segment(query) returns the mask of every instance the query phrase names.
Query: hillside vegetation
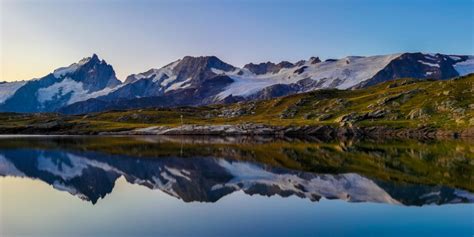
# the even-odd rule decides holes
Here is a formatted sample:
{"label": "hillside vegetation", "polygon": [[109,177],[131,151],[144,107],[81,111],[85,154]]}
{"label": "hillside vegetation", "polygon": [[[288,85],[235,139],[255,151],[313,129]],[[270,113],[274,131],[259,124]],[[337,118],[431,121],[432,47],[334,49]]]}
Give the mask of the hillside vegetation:
{"label": "hillside vegetation", "polygon": [[403,79],[387,82],[364,89],[350,90],[339,90],[333,89],[321,90],[262,101],[200,107],[160,108],[151,108],[135,110],[113,111],[83,115],[68,116],[54,113],[38,114],[24,114],[6,113],[0,114],[0,133],[45,133],[95,134],[101,132],[112,132],[123,131],[154,126],[166,126],[173,127],[192,124],[201,125],[240,124],[262,124],[270,126],[281,126],[328,125],[334,127],[370,127],[381,126],[393,129],[426,127],[448,131],[464,131],[474,128],[474,74],[446,81]]}

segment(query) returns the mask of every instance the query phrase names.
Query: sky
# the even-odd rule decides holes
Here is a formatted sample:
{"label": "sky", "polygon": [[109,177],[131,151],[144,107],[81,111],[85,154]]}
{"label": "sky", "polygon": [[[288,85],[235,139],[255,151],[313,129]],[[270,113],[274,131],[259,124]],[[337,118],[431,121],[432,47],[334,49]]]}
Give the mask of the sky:
{"label": "sky", "polygon": [[0,66],[0,81],[26,80],[45,76],[56,68],[70,64],[95,53],[113,66],[119,79],[124,80],[128,75],[145,71],[151,68],[158,68],[187,55],[195,56],[214,55],[226,62],[240,67],[249,62],[259,62],[288,60],[293,62],[315,56],[325,59],[357,55],[365,56],[403,52],[427,52],[453,54],[474,54],[474,0],[312,0],[179,0],[169,1],[133,0],[0,0]]}

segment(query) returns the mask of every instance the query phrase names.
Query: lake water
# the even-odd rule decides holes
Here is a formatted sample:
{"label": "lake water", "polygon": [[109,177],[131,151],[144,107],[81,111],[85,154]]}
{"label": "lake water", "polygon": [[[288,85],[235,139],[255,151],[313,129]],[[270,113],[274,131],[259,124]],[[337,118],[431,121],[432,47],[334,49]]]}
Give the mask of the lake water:
{"label": "lake water", "polygon": [[2,136],[0,140],[0,236],[474,236],[474,142],[463,140],[345,140],[323,141],[313,138],[227,137],[161,137],[157,136],[107,137],[48,137]]}

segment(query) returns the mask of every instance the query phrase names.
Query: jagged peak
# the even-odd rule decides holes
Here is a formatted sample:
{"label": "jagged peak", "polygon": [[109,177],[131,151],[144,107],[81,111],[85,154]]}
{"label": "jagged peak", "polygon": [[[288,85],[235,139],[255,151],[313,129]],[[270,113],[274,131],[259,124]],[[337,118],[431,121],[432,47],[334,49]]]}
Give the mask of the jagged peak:
{"label": "jagged peak", "polygon": [[287,61],[282,61],[277,64],[274,63],[270,61],[266,61],[268,62],[257,63],[259,64],[249,63],[243,66],[245,68],[256,74],[265,74],[269,72],[271,73],[275,73],[282,69],[283,68],[290,68],[295,66],[296,65],[292,63]]}
{"label": "jagged peak", "polygon": [[226,71],[230,71],[235,70],[235,67],[219,59],[218,57],[214,56],[201,56],[197,57],[193,56],[186,56],[177,63],[177,65],[173,69],[180,70],[184,68],[206,68],[208,69],[213,68],[222,70]]}
{"label": "jagged peak", "polygon": [[90,62],[99,63],[104,62],[105,64],[105,61],[104,60],[100,60],[100,59],[97,54],[93,53],[93,55],[89,57],[86,57],[80,60],[77,64],[82,65],[83,65]]}
{"label": "jagged peak", "polygon": [[319,57],[318,57],[313,56],[309,58],[309,63],[312,64],[320,63],[321,61]]}
{"label": "jagged peak", "polygon": [[213,62],[225,63],[217,57],[215,56],[189,56],[189,55],[184,57],[179,61],[185,63],[189,62],[196,63],[215,63]]}
{"label": "jagged peak", "polygon": [[53,71],[54,76],[58,78],[70,73],[77,71],[78,69],[87,64],[107,64],[105,60],[100,60],[100,59],[97,54],[93,53],[93,55],[92,56],[83,58],[77,62],[70,65],[66,67],[62,67],[57,69]]}

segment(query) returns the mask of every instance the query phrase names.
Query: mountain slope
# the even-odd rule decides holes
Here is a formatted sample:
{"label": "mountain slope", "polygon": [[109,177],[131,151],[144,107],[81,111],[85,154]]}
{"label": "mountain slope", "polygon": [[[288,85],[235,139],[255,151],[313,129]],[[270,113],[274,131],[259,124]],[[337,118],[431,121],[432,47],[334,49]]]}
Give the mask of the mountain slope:
{"label": "mountain slope", "polygon": [[17,82],[0,82],[0,104],[4,103],[7,99],[14,95],[16,91],[24,85],[25,85],[26,82],[24,81],[19,81]]}
{"label": "mountain slope", "polygon": [[[218,75],[215,71],[229,72],[236,69],[232,66],[225,63],[213,56],[203,57],[193,57],[187,56],[182,59],[174,62],[160,69],[152,69],[143,73],[130,75],[127,79],[124,86],[112,92],[105,96],[100,97],[101,100],[110,101],[120,99],[130,99],[166,95],[174,98],[176,104],[185,104],[192,105],[205,104],[205,102],[200,102],[196,100],[205,100],[213,96],[224,87],[233,82],[227,77]],[[182,91],[176,95],[175,91]]]}
{"label": "mountain slope", "polygon": [[[76,102],[85,100],[109,93],[112,88],[122,83],[116,77],[113,68],[104,61],[99,59],[95,54],[91,57],[85,58],[67,67],[63,67],[55,70],[51,73],[41,78],[28,81],[22,84],[15,91],[11,93],[2,101],[0,101],[0,111],[19,112],[52,112],[62,107]],[[11,85],[11,83],[7,83],[3,86]],[[0,85],[0,88],[4,87]]]}

